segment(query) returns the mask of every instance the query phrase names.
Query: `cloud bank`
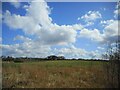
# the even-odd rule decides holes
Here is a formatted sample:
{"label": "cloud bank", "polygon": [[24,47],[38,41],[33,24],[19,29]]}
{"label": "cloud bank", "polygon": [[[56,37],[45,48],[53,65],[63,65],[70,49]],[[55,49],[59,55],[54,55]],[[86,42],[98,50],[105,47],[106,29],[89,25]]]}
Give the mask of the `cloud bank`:
{"label": "cloud bank", "polygon": [[[91,52],[84,49],[78,48],[73,45],[73,44],[75,44],[77,39],[81,38],[86,38],[96,43],[100,43],[104,44],[109,41],[109,42],[113,41],[113,36],[116,41],[116,36],[118,36],[118,27],[117,29],[118,24],[118,20],[113,20],[101,21],[101,25],[105,26],[102,32],[102,33],[97,29],[89,29],[87,28],[83,25],[79,23],[80,24],[68,25],[59,25],[53,22],[52,17],[51,19],[50,14],[52,14],[52,10],[51,9],[47,4],[47,3],[43,1],[44,2],[30,2],[29,5],[24,5],[23,7],[26,11],[26,12],[25,16],[20,15],[16,14],[11,14],[11,12],[7,10],[6,11],[3,16],[3,23],[4,23],[12,29],[15,30],[22,30],[25,34],[26,36],[21,36],[19,35],[14,38],[14,40],[18,40],[22,41],[21,45],[20,43],[11,45],[2,45],[3,53],[3,55],[9,55],[17,57],[19,56],[38,57],[45,57],[48,55],[54,54],[59,55],[64,55],[70,58],[76,57],[80,58],[79,57],[93,56],[91,55],[98,57],[100,56],[98,51],[91,51]],[[78,20],[84,19],[84,21],[89,25],[93,25],[95,20],[102,18],[102,16],[100,12],[98,11],[89,11],[89,12],[82,16]],[[64,46],[64,48],[59,48],[61,49],[55,48],[57,49],[52,49],[52,46],[56,46],[56,45],[60,46]],[[15,4],[11,4],[18,8],[20,7],[20,3],[18,6],[16,2]],[[27,37],[27,35],[35,36],[35,38],[33,38]],[[72,45],[72,46],[67,47],[69,46],[67,45]],[[17,6],[14,5],[16,4]]]}

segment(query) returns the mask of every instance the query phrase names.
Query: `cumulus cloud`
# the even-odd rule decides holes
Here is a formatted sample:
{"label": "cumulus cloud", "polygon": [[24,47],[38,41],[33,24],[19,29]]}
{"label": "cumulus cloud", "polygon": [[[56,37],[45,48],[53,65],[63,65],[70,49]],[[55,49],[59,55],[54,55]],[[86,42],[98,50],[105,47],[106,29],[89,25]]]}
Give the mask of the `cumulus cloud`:
{"label": "cumulus cloud", "polygon": [[117,9],[115,10],[114,11],[114,18],[118,18],[118,17],[120,14],[120,2],[118,2],[115,8]]}
{"label": "cumulus cloud", "polygon": [[[94,51],[92,51],[88,53],[90,58],[93,59],[102,59],[102,53],[100,51],[96,50]],[[101,54],[100,55],[100,53],[101,53]]]}
{"label": "cumulus cloud", "polygon": [[108,42],[113,43],[117,41],[119,36],[120,36],[120,34],[118,30],[118,29],[120,26],[118,23],[120,21],[117,20],[115,20],[111,23],[110,23],[105,27],[103,32],[104,36],[104,42]]}
{"label": "cumulus cloud", "polygon": [[105,48],[98,46],[97,48],[100,50],[104,50]]}
{"label": "cumulus cloud", "polygon": [[94,25],[94,22],[87,22],[87,24],[83,26],[85,26],[85,27],[89,26]]}
{"label": "cumulus cloud", "polygon": [[101,24],[104,26],[106,26],[113,23],[115,21],[112,19],[110,20],[104,20],[100,21],[100,25]]}
{"label": "cumulus cloud", "polygon": [[82,57],[82,58],[87,56],[86,53],[87,55],[87,51],[83,49],[79,48],[76,48],[76,47],[72,45],[73,46],[70,46],[66,48],[62,48],[58,50],[58,54],[62,54],[68,57],[69,58],[78,58]]}
{"label": "cumulus cloud", "polygon": [[74,43],[76,39],[76,36],[77,32],[70,27],[64,26],[65,25],[61,26],[54,26],[52,30],[49,32],[44,31],[46,32],[41,34],[40,33],[41,39],[42,39],[44,43],[51,44],[67,44],[69,42],[70,43]]}
{"label": "cumulus cloud", "polygon": [[[50,15],[51,11],[50,7],[48,6],[46,2],[31,2],[29,6],[27,8],[27,12],[25,16],[15,15],[17,14],[11,14],[10,11],[7,10],[5,14],[4,15],[4,23],[5,23],[10,27],[16,30],[16,29],[20,29],[27,34],[36,35],[37,35],[37,36],[39,40],[40,41],[47,44],[59,44],[74,43],[76,41],[76,37],[77,33],[75,29],[79,29],[79,31],[82,27],[83,26],[78,24],[76,25],[61,25],[61,26],[54,23],[52,23],[52,18],[48,15]],[[12,23],[10,22],[14,22],[14,24]]]}
{"label": "cumulus cloud", "polygon": [[84,25],[87,26],[85,27],[93,25],[95,20],[100,19],[98,18],[102,18],[102,16],[100,12],[98,11],[89,11],[88,13],[82,16],[80,17],[82,18],[78,17],[78,20],[82,19],[88,24]]}
{"label": "cumulus cloud", "polygon": [[[97,42],[104,42],[110,37],[116,36],[117,32],[116,33],[117,30],[118,29],[113,27],[117,27],[117,22],[113,20],[109,21],[101,21],[102,24],[105,24],[105,27],[103,33],[99,33],[101,32],[97,29],[95,29],[91,30],[86,28],[82,25],[81,24],[67,25],[59,25],[55,23],[52,22],[52,18],[50,16],[51,12],[52,12],[50,7],[48,6],[46,2],[32,2],[28,5],[26,5],[23,7],[26,11],[26,12],[25,16],[15,14],[11,14],[11,12],[7,10],[4,14],[3,17],[3,22],[8,25],[8,26],[14,30],[18,30],[21,29],[25,34],[26,36],[22,36],[19,35],[14,38],[14,40],[20,40],[24,42],[20,44],[7,45],[3,45],[3,54],[5,55],[9,55],[17,57],[17,56],[40,57],[45,57],[53,53],[53,52],[57,54],[58,55],[64,55],[69,57],[67,58],[84,57],[88,55],[91,56],[91,55],[95,56],[95,54],[100,54],[96,51],[97,52],[91,51],[93,52],[88,52],[85,50],[74,46],[66,47],[58,49],[53,50],[51,49],[51,45],[63,45],[67,46],[68,44],[75,43],[78,34],[78,30],[80,32],[79,34],[79,38],[82,37],[90,39]],[[102,15],[98,12],[100,11],[89,11],[89,12],[80,18],[85,19],[85,23],[86,21],[88,25],[87,26],[95,24],[92,22],[95,21],[97,19],[102,17]],[[36,36],[35,40],[33,40],[27,37],[26,38],[27,35],[31,35]]]}
{"label": "cumulus cloud", "polygon": [[11,2],[9,3],[15,7],[15,8],[19,8],[21,5],[21,3],[17,0],[10,0],[8,1],[3,1],[6,2]]}
{"label": "cumulus cloud", "polygon": [[16,40],[20,40],[26,42],[32,41],[33,40],[29,38],[24,36],[18,35],[13,39]]}
{"label": "cumulus cloud", "polygon": [[[31,34],[32,35],[36,33],[37,33],[38,29],[39,31],[40,26],[34,22],[36,21],[32,20],[34,19],[27,16],[22,16],[14,14],[12,16],[11,13],[7,10],[3,17],[4,17],[4,21],[2,22],[5,22],[9,27],[14,29],[14,30],[18,29],[22,29],[24,33],[25,32],[27,34]],[[12,23],[13,22],[15,23]]]}
{"label": "cumulus cloud", "polygon": [[[10,2],[12,6],[13,5],[15,8],[19,8],[21,6],[20,2]],[[15,0],[13,0],[13,1],[14,1]]]}
{"label": "cumulus cloud", "polygon": [[100,59],[101,57],[100,52],[98,50],[92,51],[88,51],[84,49],[75,47],[74,45],[68,45],[68,46],[63,48],[57,49],[56,48],[53,50],[56,55],[65,55],[67,59],[68,58],[83,58],[90,59],[93,58],[91,59],[96,58]]}
{"label": "cumulus cloud", "polygon": [[90,21],[94,21],[99,18],[102,18],[102,16],[99,11],[89,11],[89,12],[80,18],[83,19],[87,22]]}
{"label": "cumulus cloud", "polygon": [[21,44],[7,45],[3,45],[3,53],[4,55],[19,56],[34,56],[43,57],[51,54],[52,52],[50,46],[53,45],[66,45],[70,43],[74,43],[76,40],[77,31],[75,30],[80,30],[84,27],[80,24],[68,25],[60,25],[62,26],[55,24],[57,23],[52,23],[52,19],[49,15],[51,14],[51,10],[49,6],[48,6],[46,2],[31,2],[30,5],[25,6],[24,8],[25,8],[27,13],[23,16],[14,14],[11,14],[11,12],[7,10],[4,14],[4,18],[3,22],[9,26],[11,28],[15,30],[21,29],[26,35],[35,35],[37,39],[33,40],[27,37],[18,35],[18,36],[15,37],[14,40],[20,40],[24,42]]}
{"label": "cumulus cloud", "polygon": [[99,31],[101,30],[95,29],[92,30],[85,28],[80,31],[80,33],[79,37],[82,37],[90,39],[99,43],[105,44],[107,42],[111,42],[112,43],[116,41],[117,40],[118,40],[119,35],[120,37],[120,33],[118,31],[118,27],[120,27],[118,23],[120,21],[116,20],[107,20],[105,21],[101,21],[101,24],[104,25],[104,28],[102,32]]}
{"label": "cumulus cloud", "polygon": [[77,20],[80,20],[82,18],[78,17]]}
{"label": "cumulus cloud", "polygon": [[21,44],[7,45],[2,45],[2,55],[8,56],[19,57],[40,57],[44,58],[48,56],[48,55],[52,55],[65,56],[67,58],[86,58],[86,59],[90,58],[88,59],[93,58],[101,58],[99,52],[97,50],[93,51],[87,51],[84,49],[78,48],[73,45],[69,45],[69,46],[57,49],[58,48],[51,49],[50,46],[46,45],[40,45],[39,43],[33,42],[25,42]]}
{"label": "cumulus cloud", "polygon": [[113,22],[108,24],[105,28],[104,30],[104,34],[107,36],[113,36],[118,35],[118,22],[119,21],[115,20]]}
{"label": "cumulus cloud", "polygon": [[88,38],[89,39],[100,42],[103,41],[103,37],[99,30],[97,29],[91,30],[84,28],[86,29],[81,30],[80,35],[80,37]]}
{"label": "cumulus cloud", "polygon": [[25,42],[21,44],[7,45],[2,45],[2,54],[6,56],[22,57],[26,57],[24,56],[31,57],[45,57],[51,53],[51,48],[49,46],[45,45],[41,45],[38,43],[32,41],[30,42]]}

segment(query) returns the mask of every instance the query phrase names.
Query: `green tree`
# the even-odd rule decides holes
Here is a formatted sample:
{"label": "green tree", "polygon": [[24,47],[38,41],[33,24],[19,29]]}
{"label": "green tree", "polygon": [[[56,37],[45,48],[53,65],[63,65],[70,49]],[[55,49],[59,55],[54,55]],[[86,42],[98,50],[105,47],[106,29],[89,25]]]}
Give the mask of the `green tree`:
{"label": "green tree", "polygon": [[107,51],[108,52],[104,55],[104,59],[107,59],[108,61],[109,62],[105,63],[104,68],[106,75],[105,79],[107,83],[106,86],[106,87],[115,88],[120,88],[120,41],[119,40],[115,43],[113,43],[109,44]]}

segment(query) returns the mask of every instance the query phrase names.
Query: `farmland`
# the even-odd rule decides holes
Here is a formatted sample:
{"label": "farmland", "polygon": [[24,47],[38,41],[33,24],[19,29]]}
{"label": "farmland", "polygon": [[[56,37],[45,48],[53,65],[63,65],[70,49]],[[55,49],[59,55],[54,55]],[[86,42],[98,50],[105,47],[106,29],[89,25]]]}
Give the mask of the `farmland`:
{"label": "farmland", "polygon": [[2,75],[3,79],[2,84],[3,88],[104,88],[106,84],[105,78],[106,74],[104,73],[103,64],[107,62],[97,61],[89,61],[71,60],[72,61],[64,60],[58,60],[56,61],[40,61],[32,62],[34,61],[20,63],[8,62],[4,62],[2,63],[3,77]]}

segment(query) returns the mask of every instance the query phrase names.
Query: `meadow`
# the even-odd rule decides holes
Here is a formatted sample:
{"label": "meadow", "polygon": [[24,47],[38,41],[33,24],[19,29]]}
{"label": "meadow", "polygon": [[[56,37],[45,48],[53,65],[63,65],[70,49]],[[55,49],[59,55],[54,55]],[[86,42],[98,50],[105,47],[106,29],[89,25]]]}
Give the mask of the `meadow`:
{"label": "meadow", "polygon": [[8,62],[2,62],[2,87],[5,88],[104,88],[106,84],[106,83],[105,79],[106,75],[104,72],[103,64],[107,62],[97,61],[89,61],[71,60],[60,60],[56,61],[41,61],[31,62],[33,61],[20,63]]}

